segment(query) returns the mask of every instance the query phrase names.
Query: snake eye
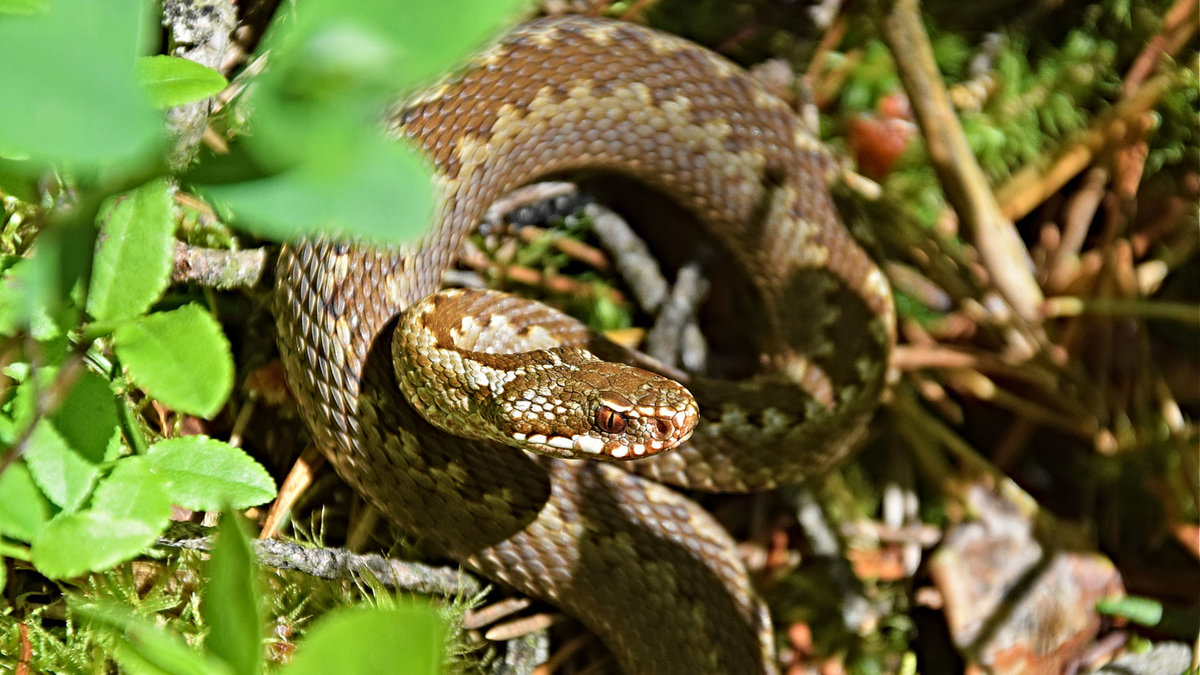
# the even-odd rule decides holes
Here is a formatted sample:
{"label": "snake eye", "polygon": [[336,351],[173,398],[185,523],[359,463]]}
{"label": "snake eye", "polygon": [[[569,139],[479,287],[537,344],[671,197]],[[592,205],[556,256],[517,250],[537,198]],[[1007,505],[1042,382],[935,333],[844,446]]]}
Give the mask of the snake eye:
{"label": "snake eye", "polygon": [[602,406],[597,409],[595,416],[595,422],[599,428],[608,433],[617,434],[622,433],[626,427],[627,422],[624,416],[620,413],[606,406]]}

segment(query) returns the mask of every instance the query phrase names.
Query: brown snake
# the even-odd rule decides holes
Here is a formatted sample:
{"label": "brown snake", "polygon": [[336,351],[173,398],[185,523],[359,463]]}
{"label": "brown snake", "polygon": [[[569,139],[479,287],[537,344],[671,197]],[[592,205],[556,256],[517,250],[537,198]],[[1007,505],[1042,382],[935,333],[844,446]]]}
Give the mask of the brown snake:
{"label": "brown snake", "polygon": [[[559,605],[599,635],[627,672],[742,673],[775,671],[769,617],[755,596],[730,536],[698,505],[660,482],[712,491],[760,490],[814,476],[844,457],[861,436],[877,402],[895,329],[890,291],[883,275],[838,221],[825,184],[829,168],[810,133],[783,104],[732,63],[694,44],[632,25],[577,17],[538,21],[514,30],[448,83],[413,101],[395,117],[395,130],[421,146],[436,163],[441,204],[436,227],[421,245],[383,250],[326,242],[284,247],[277,269],[276,312],[280,346],[289,381],[310,431],[342,476],[387,515],[438,549],[491,579]],[[739,274],[752,298],[736,321],[752,327],[761,375],[740,382],[692,377],[686,383],[699,401],[700,418],[690,441],[674,451],[622,465],[539,457],[491,442],[451,435],[428,424],[401,395],[392,364],[392,329],[403,310],[436,291],[464,236],[473,229],[487,206],[505,192],[543,176],[585,170],[619,174],[658,190],[699,220],[726,255],[722,269]]]}

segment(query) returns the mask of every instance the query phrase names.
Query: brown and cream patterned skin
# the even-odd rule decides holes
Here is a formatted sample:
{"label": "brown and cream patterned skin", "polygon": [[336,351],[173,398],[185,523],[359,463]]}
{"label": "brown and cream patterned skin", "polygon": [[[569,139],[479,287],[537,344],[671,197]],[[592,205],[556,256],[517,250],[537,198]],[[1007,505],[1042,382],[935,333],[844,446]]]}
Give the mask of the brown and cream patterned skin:
{"label": "brown and cream patterned skin", "polygon": [[[284,248],[277,271],[276,316],[285,368],[311,432],[343,477],[395,521],[483,575],[559,605],[598,634],[627,673],[743,673],[775,671],[769,618],[755,597],[732,540],[704,510],[660,481],[703,490],[757,490],[804,479],[826,469],[849,453],[876,407],[895,328],[890,292],[883,275],[840,224],[825,187],[827,168],[814,139],[789,110],[733,64],[691,43],[628,24],[580,18],[542,20],[516,29],[459,75],[412,102],[395,116],[396,131],[422,146],[437,165],[441,204],[436,227],[421,245],[385,251],[323,241]],[[429,424],[402,396],[392,362],[392,330],[400,313],[435,292],[461,241],[491,202],[505,192],[539,176],[593,169],[628,176],[663,193],[692,214],[723,248],[757,294],[751,319],[758,328],[763,375],[739,382],[690,377],[685,384],[700,404],[692,438],[673,451],[620,465],[538,457],[495,443],[451,434]]]}
{"label": "brown and cream patterned skin", "polygon": [[633,366],[601,360],[585,348],[592,338],[585,325],[549,307],[496,291],[453,289],[430,295],[403,312],[392,343],[395,374],[405,398],[423,418],[445,431],[466,438],[495,441],[541,454],[566,459],[636,460],[675,448],[690,437],[699,416],[696,401],[683,385],[662,376]]}

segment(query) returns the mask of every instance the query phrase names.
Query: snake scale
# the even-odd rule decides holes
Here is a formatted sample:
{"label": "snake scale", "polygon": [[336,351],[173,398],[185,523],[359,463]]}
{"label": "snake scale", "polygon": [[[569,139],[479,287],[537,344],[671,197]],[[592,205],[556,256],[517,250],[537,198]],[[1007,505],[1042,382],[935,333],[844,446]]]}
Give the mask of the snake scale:
{"label": "snake scale", "polygon": [[[770,620],[754,593],[731,537],[702,508],[664,483],[708,491],[758,491],[818,474],[845,456],[862,435],[882,389],[895,318],[886,278],[840,224],[825,185],[832,168],[792,111],[734,64],[694,44],[631,24],[575,17],[540,20],[515,29],[445,83],[406,103],[393,118],[394,131],[424,149],[436,166],[440,200],[435,229],[420,243],[383,250],[326,240],[284,246],[278,263],[274,309],[285,372],[310,432],[341,476],[390,518],[471,570],[564,608],[598,635],[628,673],[746,673],[775,671]],[[625,464],[557,459],[447,433],[427,423],[400,393],[392,362],[392,330],[403,311],[437,290],[461,243],[490,203],[507,191],[544,176],[582,171],[617,174],[647,185],[690,213],[723,250],[721,267],[742,275],[752,299],[737,321],[753,326],[759,375],[737,381],[690,376],[685,383],[699,402],[699,418],[689,441],[673,451]]]}

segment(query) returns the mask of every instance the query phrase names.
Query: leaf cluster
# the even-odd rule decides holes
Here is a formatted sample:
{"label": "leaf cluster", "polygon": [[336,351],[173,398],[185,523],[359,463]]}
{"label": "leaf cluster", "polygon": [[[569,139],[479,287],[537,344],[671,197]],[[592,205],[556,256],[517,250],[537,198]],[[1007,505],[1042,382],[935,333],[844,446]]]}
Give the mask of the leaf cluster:
{"label": "leaf cluster", "polygon": [[[268,640],[263,613],[266,586],[252,560],[251,544],[234,516],[224,517],[212,554],[199,573],[193,570],[194,562],[183,560],[146,566],[137,576],[119,567],[91,577],[81,589],[67,592],[63,609],[68,628],[65,636],[49,628],[45,607],[32,612],[24,621],[17,622],[9,609],[0,613],[0,656],[16,657],[22,640],[30,642],[38,671],[85,673],[115,667],[130,673],[256,673],[264,670],[264,643],[282,650],[286,644],[278,637]],[[280,672],[381,672],[397,668],[401,672],[440,673],[447,640],[445,612],[409,599],[391,597],[375,587],[374,598],[360,607],[331,610],[313,621],[289,619],[302,641]]]}
{"label": "leaf cluster", "polygon": [[[278,239],[337,234],[376,241],[415,237],[433,211],[429,172],[414,150],[385,137],[378,122],[399,91],[414,88],[453,64],[509,17],[520,2],[479,2],[453,11],[434,2],[415,3],[402,13],[386,2],[307,2],[275,20],[255,59],[266,71],[241,83],[229,112],[250,119],[249,127],[215,116],[210,124],[235,136],[229,155],[207,152],[193,168],[169,166],[163,109],[204,103],[230,84],[220,73],[179,57],[147,53],[157,43],[158,3],[100,0],[80,5],[62,0],[1,0],[0,13],[0,86],[11,105],[0,106],[0,194],[6,207],[0,245],[0,590],[13,563],[55,580],[108,569],[145,553],[171,521],[172,505],[196,511],[248,508],[274,498],[275,483],[261,464],[237,446],[200,435],[171,437],[171,428],[150,431],[142,413],[153,408],[210,420],[221,412],[234,384],[235,368],[229,342],[207,303],[169,290],[180,212],[177,186],[208,196],[237,228]],[[217,549],[199,613],[209,633],[200,652],[125,604],[76,602],[72,611],[110,632],[118,664],[136,672],[259,672],[263,640],[256,598],[243,578],[250,566],[244,543]],[[293,668],[330,671],[332,662],[320,660],[335,651],[344,670],[344,640],[362,641],[358,666],[368,669],[412,646],[411,672],[435,672],[442,638],[423,607],[395,607],[378,616],[352,612],[318,629]],[[364,624],[382,621],[383,633],[364,631]],[[7,643],[0,652],[16,660],[20,651]]]}

